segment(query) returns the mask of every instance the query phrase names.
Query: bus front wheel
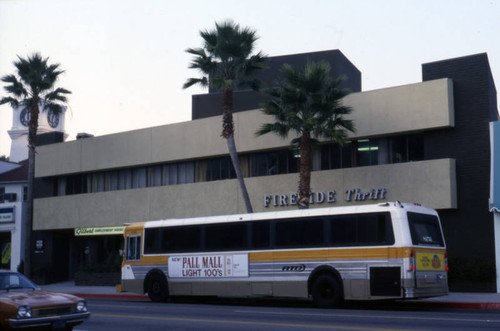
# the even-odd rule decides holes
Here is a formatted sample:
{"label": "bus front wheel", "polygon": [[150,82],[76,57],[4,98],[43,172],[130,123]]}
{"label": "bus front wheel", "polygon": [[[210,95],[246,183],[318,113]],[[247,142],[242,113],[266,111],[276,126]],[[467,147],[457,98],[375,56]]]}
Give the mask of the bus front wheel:
{"label": "bus front wheel", "polygon": [[148,295],[150,299],[154,302],[165,302],[168,296],[168,291],[167,282],[164,276],[157,274],[151,276],[148,282]]}
{"label": "bus front wheel", "polygon": [[331,275],[325,274],[317,277],[313,282],[311,290],[312,295],[315,305],[321,308],[331,308],[335,306],[339,305],[342,300],[342,292],[340,283],[338,279]]}

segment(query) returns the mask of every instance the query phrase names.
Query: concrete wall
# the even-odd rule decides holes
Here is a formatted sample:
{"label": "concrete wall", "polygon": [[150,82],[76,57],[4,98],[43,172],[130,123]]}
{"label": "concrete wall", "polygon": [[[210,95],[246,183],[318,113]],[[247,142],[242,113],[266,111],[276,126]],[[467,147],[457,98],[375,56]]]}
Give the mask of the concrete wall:
{"label": "concrete wall", "polygon": [[[219,181],[108,192],[36,199],[35,204],[36,217],[34,223],[34,230],[42,230],[81,227],[121,225],[126,222],[130,222],[170,218],[178,218],[214,215],[244,213],[245,208],[236,179]],[[313,172],[312,178],[312,191],[317,192],[335,191],[336,203],[315,204],[311,207],[341,206],[353,203],[346,200],[346,190],[358,189],[365,192],[372,189],[383,188],[387,191],[385,199],[360,201],[355,203],[375,203],[394,200],[417,202],[436,209],[445,209],[456,208],[455,162],[451,159],[435,160]],[[289,195],[297,190],[298,173],[273,176],[247,178],[246,182],[255,212],[272,211],[298,208],[294,206],[275,206],[271,203],[269,207],[264,206],[265,197],[271,195]],[[422,186],[415,183],[427,183]]]}
{"label": "concrete wall", "polygon": [[449,79],[441,79],[420,83],[364,92],[348,95],[345,99],[345,103],[354,109],[352,116],[357,129],[355,136],[365,137],[385,135],[400,132],[408,132],[426,129],[434,129],[450,127],[454,126],[453,82]]}
{"label": "concrete wall", "polygon": [[[225,140],[220,137],[221,117],[211,117],[203,119],[91,138],[39,147],[36,162],[36,177],[44,177],[158,163],[216,156],[228,154]],[[453,89],[450,79],[442,79],[433,81],[352,94],[345,99],[345,103],[353,107],[354,111],[351,116],[355,123],[357,130],[352,138],[373,136],[434,129],[454,126],[453,105]],[[254,134],[261,124],[273,120],[258,110],[235,113],[236,138],[237,148],[240,153],[261,150],[279,148],[289,145],[291,139],[283,140],[272,134],[256,138]]]}

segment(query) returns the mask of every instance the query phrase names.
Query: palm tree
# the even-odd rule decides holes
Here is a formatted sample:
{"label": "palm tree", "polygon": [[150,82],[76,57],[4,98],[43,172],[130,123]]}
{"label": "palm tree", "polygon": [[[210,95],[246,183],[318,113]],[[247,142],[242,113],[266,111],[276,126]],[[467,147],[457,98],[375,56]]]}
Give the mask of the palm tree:
{"label": "palm tree", "polygon": [[227,140],[228,149],[236,175],[240,185],[248,214],[253,212],[251,204],[242,174],[234,140],[233,103],[233,92],[234,88],[250,87],[256,89],[260,82],[251,76],[258,70],[265,68],[266,56],[260,52],[252,56],[254,44],[257,39],[256,32],[248,28],[243,28],[231,21],[226,21],[216,25],[215,29],[210,31],[199,31],[203,41],[203,48],[190,48],[185,51],[195,56],[189,67],[198,70],[202,78],[189,78],[182,88],[187,88],[199,83],[203,87],[210,87],[222,92],[222,132],[221,136]]}
{"label": "palm tree", "polygon": [[59,69],[59,64],[48,64],[48,58],[44,58],[38,53],[34,53],[26,59],[18,56],[18,60],[13,63],[16,68],[16,74],[6,75],[0,79],[7,84],[3,89],[11,95],[0,99],[0,105],[8,103],[14,108],[22,107],[29,110],[28,149],[29,147],[28,172],[28,186],[27,211],[23,228],[25,232],[24,265],[24,273],[29,276],[31,272],[30,263],[31,261],[30,256],[32,223],[33,213],[33,188],[35,159],[36,139],[40,109],[43,111],[50,111],[58,115],[63,110],[63,106],[67,101],[66,94],[72,93],[64,88],[55,88],[55,84],[58,78],[64,71]]}
{"label": "palm tree", "polygon": [[256,134],[258,136],[272,132],[277,134],[284,139],[288,137],[290,130],[298,136],[291,142],[299,144],[300,151],[300,166],[298,194],[298,208],[308,208],[311,193],[310,184],[312,165],[312,145],[321,138],[330,140],[341,145],[347,141],[348,131],[354,132],[354,125],[351,120],[345,119],[345,115],[351,114],[352,108],[342,105],[342,98],[349,94],[349,90],[338,88],[343,79],[330,79],[330,65],[325,62],[308,62],[304,72],[299,72],[286,63],[281,69],[282,79],[276,88],[267,92],[272,98],[263,105],[262,111],[268,115],[274,116],[276,122],[263,124]]}

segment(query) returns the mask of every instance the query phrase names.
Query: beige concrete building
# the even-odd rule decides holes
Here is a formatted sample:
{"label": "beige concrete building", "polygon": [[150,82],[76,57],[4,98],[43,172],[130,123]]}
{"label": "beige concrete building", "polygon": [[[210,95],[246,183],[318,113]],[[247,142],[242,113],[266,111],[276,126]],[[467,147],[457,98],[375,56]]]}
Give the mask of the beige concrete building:
{"label": "beige concrete building", "polygon": [[[219,111],[216,105],[217,92],[193,97],[193,121],[172,124],[39,147],[36,162],[37,193],[34,206],[34,245],[43,248],[34,251],[35,269],[42,281],[70,280],[76,271],[97,264],[104,265],[111,254],[116,254],[121,244],[121,236],[107,233],[126,223],[162,219],[241,213],[246,211],[239,187],[231,168],[225,140],[220,137],[221,118],[211,114]],[[312,208],[396,201],[416,202],[441,211],[451,259],[478,260],[478,256],[459,245],[461,238],[452,231],[453,226],[466,222],[468,213],[473,213],[482,219],[475,236],[482,237],[488,230],[488,197],[483,198],[485,213],[463,209],[463,204],[477,199],[483,192],[483,179],[489,181],[483,154],[474,160],[475,154],[463,155],[463,150],[489,149],[488,140],[484,140],[483,129],[488,134],[487,122],[495,119],[496,104],[490,101],[495,86],[492,79],[482,105],[464,105],[463,84],[455,75],[464,75],[455,64],[465,62],[470,70],[485,71],[484,54],[451,60],[448,66],[438,62],[423,65],[424,82],[363,92],[360,85],[361,74],[338,50],[272,58],[271,67],[285,62],[304,63],[310,57],[335,61],[342,70],[332,70],[350,73],[347,85],[354,91],[343,101],[354,109],[351,117],[356,126],[356,133],[351,135],[349,143],[341,147],[325,141],[315,151],[312,178]],[[259,137],[254,134],[261,124],[272,121],[258,109],[258,98],[252,99],[252,91],[235,92],[235,138],[252,204],[255,211],[275,211],[297,208],[295,201],[298,179],[298,160],[289,142],[271,134]],[[101,236],[79,236],[101,228]],[[481,248],[488,258],[493,241]],[[57,266],[57,274],[50,274],[45,266]],[[463,116],[467,111],[475,112],[472,119]],[[470,190],[470,185],[477,185],[477,191]]]}

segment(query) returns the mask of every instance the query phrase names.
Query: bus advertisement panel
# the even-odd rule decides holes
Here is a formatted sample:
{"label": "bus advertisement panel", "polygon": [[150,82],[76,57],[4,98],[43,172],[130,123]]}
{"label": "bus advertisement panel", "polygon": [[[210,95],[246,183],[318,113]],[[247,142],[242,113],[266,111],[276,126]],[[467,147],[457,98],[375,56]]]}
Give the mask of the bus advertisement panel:
{"label": "bus advertisement panel", "polygon": [[229,255],[202,255],[180,256],[168,257],[168,276],[172,278],[215,278],[238,277],[248,277],[248,254],[233,254]]}

